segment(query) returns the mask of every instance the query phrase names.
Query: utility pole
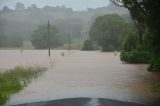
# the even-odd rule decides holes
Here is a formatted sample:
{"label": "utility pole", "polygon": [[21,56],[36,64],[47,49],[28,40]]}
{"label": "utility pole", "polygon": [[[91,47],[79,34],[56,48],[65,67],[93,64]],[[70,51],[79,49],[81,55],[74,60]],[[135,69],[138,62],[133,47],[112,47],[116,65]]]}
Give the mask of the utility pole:
{"label": "utility pole", "polygon": [[78,49],[80,49],[80,37],[79,33],[77,38],[78,42],[77,40],[78,45]]}
{"label": "utility pole", "polygon": [[68,36],[68,51],[70,54],[70,34],[68,33],[67,32]]}
{"label": "utility pole", "polygon": [[48,54],[50,58],[50,39],[49,30],[50,26],[49,23],[49,19],[48,22]]}
{"label": "utility pole", "polygon": [[80,49],[82,49],[83,45],[83,39],[82,35],[80,36],[81,44]]}

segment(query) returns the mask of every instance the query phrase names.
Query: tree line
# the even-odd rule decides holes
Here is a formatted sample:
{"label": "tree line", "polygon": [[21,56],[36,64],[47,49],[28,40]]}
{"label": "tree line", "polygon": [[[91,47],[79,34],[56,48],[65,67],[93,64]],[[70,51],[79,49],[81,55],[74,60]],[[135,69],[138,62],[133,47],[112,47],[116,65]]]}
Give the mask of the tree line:
{"label": "tree line", "polygon": [[126,22],[119,16],[114,14],[97,17],[91,28],[89,33],[90,37],[86,42],[84,46],[85,50],[86,49],[88,45],[89,49],[94,49],[92,45],[93,45],[93,42],[100,46],[102,51],[109,51],[120,50],[121,52],[120,59],[125,63],[149,63],[150,65],[148,69],[150,71],[160,71],[160,35],[160,20],[160,14],[159,16],[160,9],[159,4],[160,6],[160,1],[158,0],[151,1],[149,0],[111,0],[114,4],[118,6],[127,8],[129,10],[132,20],[132,22]]}
{"label": "tree line", "polygon": [[138,38],[139,42],[136,48],[137,48],[137,51],[148,51],[151,58],[149,62],[150,64],[149,68],[147,69],[150,71],[160,71],[160,41],[159,43],[160,37],[160,17],[160,13],[159,15],[160,9],[160,1],[158,0],[150,1],[152,0],[120,0],[122,1],[116,0],[111,0],[113,3],[119,6],[122,6],[128,9],[131,15],[133,21],[136,26],[138,34]]}
{"label": "tree line", "polygon": [[[10,9],[10,8],[6,6],[5,5],[1,11],[0,9],[0,36],[1,40],[0,47],[4,47],[8,46],[11,47],[15,46],[18,47],[22,46],[23,42],[27,41],[31,41],[34,30],[37,30],[38,26],[40,26],[46,24],[48,19],[49,19],[52,25],[57,27],[58,31],[58,35],[59,35],[63,44],[66,44],[67,42],[66,32],[70,32],[71,40],[75,40],[81,37],[81,36],[88,37],[88,33],[91,26],[96,17],[99,16],[106,14],[113,13],[118,13],[123,16],[127,20],[129,20],[128,16],[128,12],[126,9],[122,8],[113,7],[113,4],[111,4],[107,7],[102,7],[94,9],[89,8],[85,11],[75,11],[70,8],[68,8],[64,6],[58,6],[54,7],[50,6],[44,6],[43,8],[39,8],[37,5],[33,4],[27,7],[22,3],[19,2],[15,4],[15,9]],[[8,42],[14,42],[12,43],[4,44]],[[16,39],[13,38],[18,38]],[[18,43],[16,44],[13,43]]]}

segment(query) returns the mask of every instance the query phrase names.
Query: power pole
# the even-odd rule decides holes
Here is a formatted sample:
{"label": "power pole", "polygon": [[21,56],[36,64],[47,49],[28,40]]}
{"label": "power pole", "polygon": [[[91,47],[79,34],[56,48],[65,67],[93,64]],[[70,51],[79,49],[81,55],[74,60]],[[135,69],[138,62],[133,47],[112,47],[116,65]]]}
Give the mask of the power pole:
{"label": "power pole", "polygon": [[80,45],[79,34],[77,34],[77,43],[78,49],[80,49]]}
{"label": "power pole", "polygon": [[50,58],[50,39],[49,30],[50,26],[49,23],[49,19],[48,22],[48,54]]}
{"label": "power pole", "polygon": [[82,49],[83,45],[83,38],[81,34],[80,38],[81,42],[81,45],[80,49]]}
{"label": "power pole", "polygon": [[68,35],[68,50],[70,54],[70,35],[71,34],[67,33]]}

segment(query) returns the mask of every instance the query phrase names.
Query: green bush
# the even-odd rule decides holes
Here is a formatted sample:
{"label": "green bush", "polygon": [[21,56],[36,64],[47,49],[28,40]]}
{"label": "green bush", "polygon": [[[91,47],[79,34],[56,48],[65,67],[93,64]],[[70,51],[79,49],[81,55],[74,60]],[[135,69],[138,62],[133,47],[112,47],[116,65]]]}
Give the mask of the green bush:
{"label": "green bush", "polygon": [[160,72],[160,44],[159,39],[160,41],[160,37],[159,34],[160,36],[160,31],[156,31],[152,32],[149,32],[145,34],[145,40],[144,38],[145,44],[145,45],[150,52],[152,54],[150,54],[152,58],[151,59],[150,65],[148,69],[148,71],[153,72]]}
{"label": "green bush", "polygon": [[105,44],[102,48],[102,51],[104,52],[108,51],[106,52],[112,52],[116,50],[116,48],[115,48],[111,45],[108,44],[108,45],[105,46]]}
{"label": "green bush", "polygon": [[120,57],[120,59],[121,61],[126,63],[128,59],[128,55],[129,57],[128,52],[121,52]]}
{"label": "green bush", "polygon": [[123,44],[123,50],[127,52],[129,52],[136,49],[137,43],[137,38],[136,33],[130,31],[130,33],[129,31],[127,35],[124,39]]}
{"label": "green bush", "polygon": [[[62,46],[62,44],[60,36],[58,34],[58,30],[56,26],[54,26],[50,25],[49,36],[49,41],[48,38],[48,26],[46,25],[40,25],[33,33],[31,37],[31,41],[33,45],[36,49],[43,49],[48,48],[48,46],[52,47],[50,48],[55,48],[61,46]],[[49,42],[50,45],[49,46],[48,44],[48,40]]]}
{"label": "green bush", "polygon": [[88,39],[85,41],[84,42],[82,50],[87,51],[95,50],[99,50],[100,49],[99,46],[94,43],[91,39]]}
{"label": "green bush", "polygon": [[[108,14],[110,15],[106,15],[98,17],[97,17],[95,21],[90,29],[89,34],[90,38],[100,46],[104,52],[106,51],[110,51],[121,50],[122,48],[122,43],[125,36],[135,31],[133,29],[131,26],[131,24],[125,22],[122,17],[116,14]],[[133,41],[134,43],[134,40]]]}
{"label": "green bush", "polygon": [[154,88],[156,92],[160,93],[160,83],[157,83]]}
{"label": "green bush", "polygon": [[153,72],[160,72],[160,57],[156,57],[158,58],[153,58],[151,61],[150,65],[148,69],[148,71]]}
{"label": "green bush", "polygon": [[138,51],[134,50],[136,51],[127,52],[123,52],[120,54],[120,58],[122,62],[129,63],[135,63],[133,64],[143,63],[144,64],[149,63],[150,57],[149,53],[144,51]]}
{"label": "green bush", "polygon": [[82,50],[93,50],[93,44],[92,40],[88,39],[84,42],[84,44]]}

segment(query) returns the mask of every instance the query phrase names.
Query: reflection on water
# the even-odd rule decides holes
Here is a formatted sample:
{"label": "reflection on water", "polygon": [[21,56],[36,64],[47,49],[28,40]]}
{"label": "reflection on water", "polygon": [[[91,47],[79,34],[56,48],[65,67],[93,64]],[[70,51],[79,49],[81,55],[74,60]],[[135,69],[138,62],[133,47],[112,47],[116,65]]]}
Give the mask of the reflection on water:
{"label": "reflection on water", "polygon": [[98,99],[94,98],[93,98],[84,106],[100,106]]}
{"label": "reflection on water", "polygon": [[19,51],[4,51],[0,50],[0,68],[2,69],[11,68],[17,65],[38,65],[50,67],[48,71],[41,77],[32,82],[30,85],[20,92],[12,96],[8,104],[17,104],[22,103],[44,101],[58,99],[78,97],[104,98],[115,99],[125,101],[130,101],[146,103],[156,99],[159,95],[154,92],[152,88],[156,81],[160,78],[160,74],[155,74],[147,72],[147,65],[136,65],[122,64],[119,59],[119,55],[115,56],[114,53],[103,53],[96,51],[92,52],[72,51],[69,55],[67,51],[63,51],[65,56],[61,56],[62,51],[51,51],[51,59],[47,55],[47,50],[29,50],[25,51],[25,49],[22,53]]}

